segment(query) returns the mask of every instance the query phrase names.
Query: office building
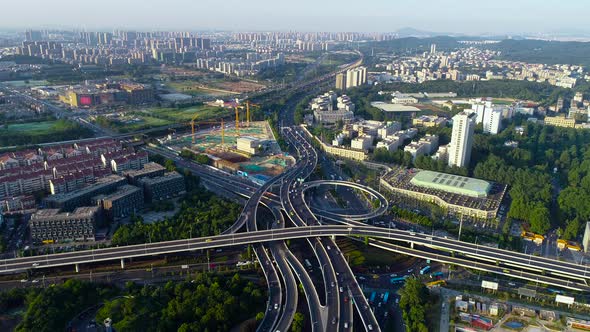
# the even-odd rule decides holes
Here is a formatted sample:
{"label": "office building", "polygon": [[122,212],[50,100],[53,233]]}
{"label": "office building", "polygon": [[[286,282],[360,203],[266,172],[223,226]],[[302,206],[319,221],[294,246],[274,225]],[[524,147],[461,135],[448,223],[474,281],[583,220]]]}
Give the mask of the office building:
{"label": "office building", "polygon": [[143,209],[144,205],[144,197],[142,189],[131,185],[123,185],[114,192],[110,194],[96,196],[92,198],[92,204],[99,206],[103,209],[107,217],[111,220],[127,217]]}
{"label": "office building", "polygon": [[497,134],[501,131],[502,114],[503,112],[501,108],[489,108],[491,109],[486,108],[483,119],[483,129],[484,133]]}
{"label": "office building", "polygon": [[100,210],[96,205],[92,207],[81,207],[76,209],[72,212],[59,212],[59,209],[48,209],[40,210],[33,214],[29,222],[29,226],[31,237],[34,242],[38,242],[51,243],[67,241],[85,241],[89,240],[93,241],[95,238],[95,229]]}
{"label": "office building", "polygon": [[551,117],[547,116],[544,120],[544,124],[547,125],[560,127],[571,128],[575,128],[576,124],[575,119],[573,118],[568,118],[563,115],[564,116],[559,116]]}
{"label": "office building", "polygon": [[148,202],[156,201],[175,197],[184,194],[186,191],[184,177],[176,172],[170,172],[160,176],[140,179],[140,182],[143,187],[145,194],[145,200]]}
{"label": "office building", "polygon": [[462,112],[456,115],[452,118],[453,122],[451,141],[449,145],[449,157],[448,166],[466,167],[469,165],[473,141],[473,137],[475,124],[469,114]]}
{"label": "office building", "polygon": [[437,45],[433,43],[433,44],[430,45],[430,52],[431,54],[435,54],[436,52],[436,47]]}

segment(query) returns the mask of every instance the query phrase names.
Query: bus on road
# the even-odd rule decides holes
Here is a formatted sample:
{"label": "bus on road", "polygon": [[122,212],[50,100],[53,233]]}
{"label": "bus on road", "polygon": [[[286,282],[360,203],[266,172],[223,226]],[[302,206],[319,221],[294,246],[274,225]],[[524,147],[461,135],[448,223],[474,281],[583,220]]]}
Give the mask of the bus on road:
{"label": "bus on road", "polygon": [[391,278],[390,281],[391,284],[404,283],[407,277],[408,276],[403,276],[401,277]]}

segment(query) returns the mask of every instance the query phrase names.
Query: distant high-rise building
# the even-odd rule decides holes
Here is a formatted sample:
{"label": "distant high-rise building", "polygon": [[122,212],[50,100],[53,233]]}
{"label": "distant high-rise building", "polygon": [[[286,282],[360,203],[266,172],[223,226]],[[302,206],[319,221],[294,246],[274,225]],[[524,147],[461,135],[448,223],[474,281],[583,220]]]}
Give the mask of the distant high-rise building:
{"label": "distant high-rise building", "polygon": [[112,38],[112,33],[108,33],[104,32],[106,33],[99,33],[98,36],[98,43],[102,45],[107,45],[111,44]]}
{"label": "distant high-rise building", "polygon": [[341,90],[345,90],[346,88],[346,78],[344,73],[340,73],[336,75],[336,79],[335,88]]}
{"label": "distant high-rise building", "polygon": [[42,35],[41,31],[29,30],[25,33],[26,42],[27,41],[38,41],[42,40]]}
{"label": "distant high-rise building", "polygon": [[461,112],[453,117],[453,123],[451,141],[449,145],[449,156],[448,165],[450,166],[465,167],[469,165],[473,141],[474,129],[475,125],[469,114],[465,112]]}
{"label": "distant high-rise building", "polygon": [[484,114],[483,123],[483,129],[484,133],[498,134],[501,128],[502,113],[503,113],[502,109],[496,107],[494,108],[487,108]]}
{"label": "distant high-rise building", "polygon": [[435,54],[436,52],[436,44],[432,43],[434,44],[431,44],[430,48],[430,52],[431,54]]}
{"label": "distant high-rise building", "polygon": [[367,71],[366,67],[356,67],[358,68],[351,69],[346,72],[346,88],[349,88],[358,86],[362,85],[366,83],[366,71]]}

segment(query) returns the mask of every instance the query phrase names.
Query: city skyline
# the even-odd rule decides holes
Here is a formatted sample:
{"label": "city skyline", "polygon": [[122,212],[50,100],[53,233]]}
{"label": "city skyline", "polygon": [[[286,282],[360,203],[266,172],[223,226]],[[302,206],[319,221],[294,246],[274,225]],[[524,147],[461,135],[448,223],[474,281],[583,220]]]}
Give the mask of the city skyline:
{"label": "city skyline", "polygon": [[[27,0],[4,5],[11,15],[3,20],[0,28],[9,29],[42,28],[111,29],[115,28],[128,29],[158,30],[181,29],[185,30],[284,31],[290,30],[305,31],[335,31],[392,32],[409,27],[442,34],[529,34],[533,33],[566,34],[589,34],[588,29],[581,28],[579,22],[584,19],[585,5],[583,1],[570,1],[566,4],[552,0],[541,3],[529,0],[514,2],[503,0],[483,4],[462,0],[453,0],[444,7],[431,0],[409,3],[396,3],[380,0],[358,3],[343,3],[332,1],[318,3],[307,0],[299,1],[297,7],[290,7],[267,0],[244,3],[234,0],[225,1],[223,6],[209,1],[194,3],[184,0],[170,0],[164,7],[151,0],[146,1],[130,0],[123,3],[112,0],[102,0],[100,6],[68,0],[58,0],[48,3],[37,0]],[[31,13],[30,8],[40,9]],[[540,18],[554,18],[549,21]]]}

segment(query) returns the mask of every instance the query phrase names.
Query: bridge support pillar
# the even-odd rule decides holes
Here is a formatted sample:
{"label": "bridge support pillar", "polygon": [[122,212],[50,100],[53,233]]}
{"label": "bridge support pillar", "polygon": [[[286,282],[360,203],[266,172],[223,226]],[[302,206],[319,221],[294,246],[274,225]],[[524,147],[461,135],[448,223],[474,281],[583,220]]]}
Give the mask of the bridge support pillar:
{"label": "bridge support pillar", "polygon": [[335,235],[333,235],[331,236],[332,240],[335,240],[336,239]]}
{"label": "bridge support pillar", "polygon": [[75,272],[78,273],[79,273],[79,264],[75,264]]}
{"label": "bridge support pillar", "polygon": [[124,269],[125,267],[125,262],[123,258],[120,260],[121,268]]}
{"label": "bridge support pillar", "polygon": [[414,246],[414,242],[410,242],[410,246],[413,250]]}

